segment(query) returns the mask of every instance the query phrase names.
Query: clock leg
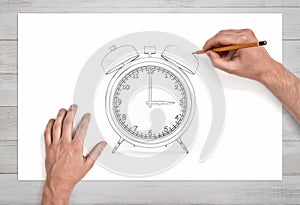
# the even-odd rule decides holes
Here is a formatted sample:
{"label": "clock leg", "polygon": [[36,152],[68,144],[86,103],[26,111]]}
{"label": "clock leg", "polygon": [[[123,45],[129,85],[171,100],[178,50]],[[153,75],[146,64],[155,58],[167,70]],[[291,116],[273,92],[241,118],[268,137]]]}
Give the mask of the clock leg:
{"label": "clock leg", "polygon": [[113,150],[112,149],[112,153],[115,153],[121,144],[124,140],[123,138],[120,138],[118,142],[115,146]]}
{"label": "clock leg", "polygon": [[185,152],[186,152],[187,155],[189,152],[185,145],[179,137],[177,140],[177,141]]}

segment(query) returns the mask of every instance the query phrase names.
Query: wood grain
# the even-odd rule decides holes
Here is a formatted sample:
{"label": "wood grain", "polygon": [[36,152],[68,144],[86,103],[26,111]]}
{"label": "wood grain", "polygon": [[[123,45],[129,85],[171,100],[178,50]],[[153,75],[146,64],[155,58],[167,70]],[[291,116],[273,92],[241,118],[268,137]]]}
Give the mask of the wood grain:
{"label": "wood grain", "polygon": [[16,74],[6,73],[1,73],[0,76],[0,106],[16,106],[17,104],[17,76]]}
{"label": "wood grain", "polygon": [[[120,182],[116,181],[112,182],[81,182],[75,189],[71,198],[71,204],[79,204],[83,205],[90,204],[158,204],[233,204],[288,204],[292,205],[300,204],[300,176],[285,176],[282,181],[242,181],[238,182],[234,181],[193,181],[195,182],[185,181],[180,182],[178,181],[142,181],[138,182],[130,181]],[[4,174],[0,176],[0,193],[6,193],[0,196],[0,204],[9,204],[13,201],[15,205],[22,204],[40,204],[44,181],[29,182],[17,181],[16,174]]]}
{"label": "wood grain", "polygon": [[17,139],[17,107],[5,107],[1,106],[0,109],[0,144],[1,142],[2,141],[16,141]]}
{"label": "wood grain", "polygon": [[[241,8],[237,7],[229,8],[220,6],[215,8],[197,6],[185,7],[177,7],[174,5],[176,1],[170,1],[171,7],[165,7],[163,3],[160,4],[155,7],[147,7],[135,8],[122,6],[116,7],[108,7],[108,8],[96,6],[90,6],[84,7],[85,5],[80,6],[81,4],[67,5],[69,6],[63,7],[57,6],[50,3],[45,5],[41,0],[42,5],[37,4],[30,7],[28,6],[23,8],[23,6],[20,7],[16,6],[16,8],[20,8],[17,11],[12,8],[8,10],[6,14],[0,12],[0,39],[17,39],[17,14],[13,12],[32,12],[36,11],[41,12],[88,12],[86,13],[95,12],[122,12],[126,13],[133,12],[151,12],[158,13],[156,12],[187,13],[214,13],[218,12],[227,13],[233,13],[231,12],[239,13],[243,12],[248,13],[273,13],[275,12],[283,14],[283,39],[298,40],[300,39],[300,21],[296,21],[300,18],[300,9],[294,7],[276,8],[278,7],[270,8]],[[137,1],[140,2],[149,2],[147,1]],[[63,4],[67,1],[62,1]],[[202,1],[205,2],[211,2],[209,1]],[[0,4],[0,10],[2,8]],[[132,2],[137,2],[136,0]],[[131,1],[126,1],[130,3]],[[86,1],[82,1],[82,3]]]}
{"label": "wood grain", "polygon": [[[0,174],[7,173],[17,173],[17,141],[13,141],[9,140],[10,141],[5,141],[1,140],[0,143]],[[1,190],[0,192],[1,194]]]}
{"label": "wood grain", "polygon": [[[282,53],[283,57],[283,64],[292,72],[296,74],[299,74],[300,72],[300,67],[299,63],[300,59],[299,60],[300,54],[300,40],[298,41],[292,40],[290,41],[283,41],[283,49]],[[299,10],[300,12],[300,9]],[[299,76],[300,78],[300,75]]]}
{"label": "wood grain", "polygon": [[[0,39],[16,39],[17,37],[17,14],[9,13],[1,13],[0,11]],[[0,8],[2,3],[3,5],[3,2],[4,1],[0,0]]]}
{"label": "wood grain", "polygon": [[10,41],[4,40],[6,41],[0,41],[0,73],[16,73],[17,71],[17,41]]}
{"label": "wood grain", "polygon": [[[231,8],[236,7],[247,8],[252,7],[256,8],[267,7],[277,7],[279,6],[284,7],[287,1],[281,0],[276,2],[269,0],[253,0],[227,1],[226,4],[220,2],[220,0],[212,0],[208,1],[194,0],[179,1],[171,0],[157,0],[145,1],[133,0],[129,1],[123,0],[113,0],[115,1],[104,0],[100,1],[92,0],[81,1],[79,2],[72,0],[65,1],[53,0],[47,1],[47,5],[43,1],[35,0],[29,1],[10,1],[8,4],[7,1],[3,1],[0,4],[0,12],[4,13],[19,12],[35,12],[37,9],[41,12],[51,12],[64,9],[64,12],[72,11],[80,9],[80,11],[88,10],[90,11],[99,8],[168,8],[172,7],[181,8],[192,7],[190,8],[201,7],[209,8],[214,7]],[[287,5],[290,6],[298,6],[297,0]]]}

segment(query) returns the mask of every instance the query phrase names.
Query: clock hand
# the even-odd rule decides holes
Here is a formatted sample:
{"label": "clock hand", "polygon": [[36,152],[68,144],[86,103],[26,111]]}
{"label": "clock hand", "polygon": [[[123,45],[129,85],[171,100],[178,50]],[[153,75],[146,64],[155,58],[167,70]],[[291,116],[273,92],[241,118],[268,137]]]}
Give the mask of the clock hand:
{"label": "clock hand", "polygon": [[175,102],[173,101],[166,101],[160,100],[156,100],[154,101],[150,101],[152,102],[147,101],[146,104],[159,105],[166,105],[175,104]]}
{"label": "clock hand", "polygon": [[151,71],[151,67],[149,67],[149,86],[148,84],[149,92],[149,100],[145,103],[149,105],[149,107],[152,107],[152,78]]}

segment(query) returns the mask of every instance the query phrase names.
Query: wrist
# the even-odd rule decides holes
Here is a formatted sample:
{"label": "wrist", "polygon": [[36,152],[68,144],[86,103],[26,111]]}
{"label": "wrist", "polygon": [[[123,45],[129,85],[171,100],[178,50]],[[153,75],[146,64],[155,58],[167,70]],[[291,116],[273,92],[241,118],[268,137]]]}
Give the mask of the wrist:
{"label": "wrist", "polygon": [[69,204],[70,197],[72,190],[67,189],[63,189],[55,187],[56,186],[51,185],[51,183],[46,181],[44,188],[42,200],[42,205],[53,205],[51,204],[60,205],[64,205]]}
{"label": "wrist", "polygon": [[280,63],[272,59],[270,61],[266,63],[262,69],[263,70],[261,74],[259,75],[257,80],[263,84],[267,87],[268,87],[277,82],[280,78],[281,72],[282,74],[283,67]]}

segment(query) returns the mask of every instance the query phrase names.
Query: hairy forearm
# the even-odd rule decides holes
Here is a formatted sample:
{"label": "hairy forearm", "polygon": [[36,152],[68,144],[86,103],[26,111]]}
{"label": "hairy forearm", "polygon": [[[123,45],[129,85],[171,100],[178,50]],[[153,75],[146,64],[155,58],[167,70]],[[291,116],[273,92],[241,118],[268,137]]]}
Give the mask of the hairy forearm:
{"label": "hairy forearm", "polygon": [[42,200],[42,205],[68,205],[70,200],[70,194],[72,193],[63,191],[53,189],[50,185],[46,183],[44,187],[44,190]]}
{"label": "hairy forearm", "polygon": [[275,61],[272,64],[270,69],[267,69],[267,71],[262,77],[260,80],[281,102],[286,108],[293,116],[300,125],[300,79],[298,78],[290,72],[281,64]]}

